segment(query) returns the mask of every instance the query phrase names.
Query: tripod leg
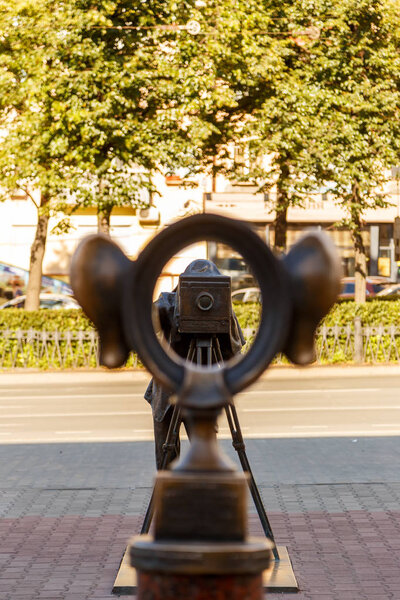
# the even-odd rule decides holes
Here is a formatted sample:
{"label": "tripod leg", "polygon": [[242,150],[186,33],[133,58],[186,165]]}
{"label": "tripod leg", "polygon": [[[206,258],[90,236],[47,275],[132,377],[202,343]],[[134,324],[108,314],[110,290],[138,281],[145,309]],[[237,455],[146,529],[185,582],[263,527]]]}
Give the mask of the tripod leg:
{"label": "tripod leg", "polygon": [[215,358],[218,365],[222,365],[223,361],[222,353],[221,350],[219,342],[217,336],[213,336],[213,349]]}
{"label": "tripod leg", "polygon": [[198,364],[202,364],[203,357],[202,354],[202,347],[198,346],[200,347],[197,347],[196,363]]}
{"label": "tripod leg", "polygon": [[212,343],[211,341],[210,346],[207,346],[207,357],[206,362],[207,366],[212,366]]}
{"label": "tripod leg", "polygon": [[154,488],[146,511],[146,512],[140,533],[141,535],[146,534],[147,534],[150,528],[150,527],[154,513]]}
{"label": "tripod leg", "polygon": [[196,354],[196,349],[195,340],[192,339],[190,343],[190,344],[187,356],[187,360],[190,362],[194,362],[195,352]]}
{"label": "tripod leg", "polygon": [[[225,410],[232,437],[232,444],[238,454],[243,471],[249,474],[249,488],[266,537],[270,538],[274,544],[273,551],[275,560],[279,560],[279,555],[272,530],[255,481],[252,472],[245,450],[245,446],[236,409],[234,405],[227,405]],[[222,363],[223,359],[218,338],[214,337],[214,352],[218,365]]]}
{"label": "tripod leg", "polygon": [[[171,454],[176,447],[181,421],[180,409],[175,404],[166,439],[163,445],[163,455],[161,467],[161,470],[166,469],[170,461]],[[148,533],[154,514],[154,488],[152,493],[142,526],[140,534],[144,534]]]}
{"label": "tripod leg", "polygon": [[249,474],[249,488],[266,537],[270,538],[274,544],[273,551],[275,560],[279,560],[279,556],[271,526],[268,519],[260,494],[255,481],[253,475],[245,450],[245,444],[242,435],[236,409],[234,405],[230,405],[225,407],[226,414],[232,437],[232,444],[238,454],[243,471]]}

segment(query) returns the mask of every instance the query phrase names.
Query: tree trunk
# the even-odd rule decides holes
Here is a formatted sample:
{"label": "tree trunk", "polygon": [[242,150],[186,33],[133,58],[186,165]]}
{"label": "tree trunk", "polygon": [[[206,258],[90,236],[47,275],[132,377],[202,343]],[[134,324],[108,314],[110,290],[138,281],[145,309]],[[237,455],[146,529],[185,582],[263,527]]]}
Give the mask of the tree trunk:
{"label": "tree trunk", "polygon": [[[366,302],[366,287],[367,263],[366,254],[361,232],[362,228],[360,216],[360,212],[356,208],[352,208],[351,212],[352,230],[351,232],[354,243],[355,251],[355,302],[360,304]],[[353,188],[354,199],[358,201],[357,192],[357,185],[354,183]]]}
{"label": "tree trunk", "polygon": [[287,190],[285,188],[285,184],[289,178],[289,167],[284,161],[280,165],[280,173],[277,185],[276,215],[274,225],[275,233],[274,248],[280,253],[286,252],[287,240],[287,212],[290,200]]}
{"label": "tree trunk", "polygon": [[49,199],[45,193],[42,192],[40,204],[38,211],[38,219],[35,238],[31,247],[30,260],[29,277],[26,294],[25,309],[29,311],[38,310],[40,303],[40,296],[42,273],[42,268],[46,245],[48,226],[49,216],[46,210]]}
{"label": "tree trunk", "polygon": [[275,221],[274,226],[275,224],[275,249],[279,252],[286,252],[287,232],[287,207],[282,210],[276,213]]}
{"label": "tree trunk", "polygon": [[110,237],[110,219],[112,207],[107,207],[98,211],[97,217],[98,223],[98,232],[107,236]]}
{"label": "tree trunk", "polygon": [[287,206],[282,210],[277,210],[274,224],[275,232],[275,237],[274,246],[277,251],[281,253],[286,251],[287,237]]}
{"label": "tree trunk", "polygon": [[356,237],[360,239],[355,240],[355,303],[364,303],[366,300],[366,289],[367,261],[364,246],[361,235],[361,232]]}

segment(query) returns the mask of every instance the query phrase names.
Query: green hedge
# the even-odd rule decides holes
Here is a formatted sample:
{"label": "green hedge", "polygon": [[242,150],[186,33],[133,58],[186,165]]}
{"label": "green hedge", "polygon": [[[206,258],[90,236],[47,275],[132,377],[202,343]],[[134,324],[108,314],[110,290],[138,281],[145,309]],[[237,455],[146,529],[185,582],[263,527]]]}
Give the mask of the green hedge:
{"label": "green hedge", "polygon": [[[360,316],[363,325],[392,325],[400,324],[400,300],[390,300],[392,301],[372,300],[363,304],[357,304],[353,301],[340,302],[335,304],[322,323],[328,326],[338,325],[343,326],[354,321],[355,316]],[[241,327],[250,327],[257,326],[259,322],[259,304],[245,304],[235,303],[234,308]]]}
{"label": "green hedge", "polygon": [[[72,366],[79,367],[95,366],[96,355],[93,351],[93,342],[80,340],[76,335],[72,341],[46,342],[47,351],[54,354],[50,360],[43,349],[44,345],[40,340],[22,344],[18,337],[21,331],[33,330],[67,332],[87,331],[93,329],[93,325],[83,314],[81,310],[44,310],[29,312],[19,309],[0,310],[0,332],[7,329],[10,333],[0,336],[0,368],[26,367],[55,368]],[[339,303],[334,306],[323,322],[326,326],[353,324],[355,316],[360,316],[363,325],[400,325],[400,300],[387,301],[375,300],[359,306],[351,301]],[[400,336],[396,336],[394,343],[387,335],[384,339],[380,335],[373,333],[369,339],[366,360],[372,360],[368,353],[373,353],[377,361],[397,361],[400,354]],[[326,341],[328,354],[326,358],[321,357],[321,362],[347,362],[352,360],[351,350],[345,342],[347,334],[341,333],[338,341],[331,335]],[[256,303],[235,303],[234,309],[242,328],[257,328],[259,323],[260,305]],[[54,357],[55,351],[67,355],[60,361]],[[136,357],[131,355],[128,366],[136,365]],[[279,361],[288,362],[283,358],[277,357]],[[72,352],[73,356],[69,357],[68,352]],[[320,338],[316,344],[322,343]]]}
{"label": "green hedge", "polygon": [[344,325],[353,321],[355,316],[360,316],[363,325],[392,325],[400,324],[400,300],[387,300],[389,301],[379,300],[372,300],[363,304],[357,304],[353,301],[342,302],[336,304],[325,318],[323,323],[329,326],[336,325]]}
{"label": "green hedge", "polygon": [[85,316],[81,310],[72,309],[68,310],[49,310],[27,311],[20,309],[5,309],[0,311],[0,329],[25,330],[33,329],[43,331],[43,330],[52,331],[58,330],[61,331],[88,330],[93,328],[91,321]]}
{"label": "green hedge", "polygon": [[[57,330],[62,331],[89,330],[94,326],[81,310],[42,310],[30,312],[19,309],[0,310],[0,329],[27,330],[31,329],[52,331]],[[381,325],[400,324],[400,300],[387,301],[373,300],[359,306],[353,301],[337,303],[323,321],[327,326],[342,325],[353,322],[355,316],[360,316],[363,325]],[[260,305],[256,303],[234,303],[234,309],[242,328],[257,327],[260,313]]]}
{"label": "green hedge", "polygon": [[260,303],[239,303],[235,302],[233,306],[240,325],[243,328],[248,328],[257,327],[259,323],[260,317]]}
{"label": "green hedge", "polygon": [[[400,325],[400,299],[387,301],[379,300],[372,300],[360,305],[352,301],[341,302],[334,305],[321,324],[329,327],[350,325],[354,332],[353,322],[356,316],[360,317],[363,326],[383,326]],[[400,354],[400,336],[387,333],[383,335],[378,331],[368,333],[368,339],[364,338],[365,362],[398,362]],[[320,362],[325,364],[353,362],[353,349],[352,344],[348,344],[348,333],[343,332],[338,336],[331,333],[325,338],[317,337],[317,346],[321,353]],[[242,327],[256,327],[258,323],[258,305],[243,305],[235,304],[235,310]],[[273,362],[288,362],[284,356]]]}
{"label": "green hedge", "polygon": [[[94,328],[90,320],[85,316],[81,310],[50,310],[48,309],[29,312],[19,309],[5,309],[0,311],[0,330],[4,329],[19,330],[27,330],[31,329],[43,331],[65,331],[88,330]],[[256,327],[259,321],[260,305],[256,303],[235,303],[234,309],[242,328],[251,327]]]}

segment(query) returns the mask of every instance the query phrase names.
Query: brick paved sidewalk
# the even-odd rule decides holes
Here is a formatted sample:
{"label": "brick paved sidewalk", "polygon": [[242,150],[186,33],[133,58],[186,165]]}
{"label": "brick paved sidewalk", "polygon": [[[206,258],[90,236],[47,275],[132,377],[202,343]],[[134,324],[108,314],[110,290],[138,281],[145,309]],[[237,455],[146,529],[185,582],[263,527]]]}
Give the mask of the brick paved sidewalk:
{"label": "brick paved sidewalk", "polygon": [[[0,492],[0,600],[112,600],[111,588],[128,538],[138,530],[149,498],[151,487],[127,489],[5,489]],[[381,600],[400,599],[400,483],[363,484],[297,485],[277,485],[260,488],[276,538],[280,544],[287,546],[301,590],[296,596],[268,594],[270,598],[308,600]],[[250,531],[254,534],[262,534],[258,519],[251,506],[250,515]]]}
{"label": "brick paved sidewalk", "polygon": [[[153,444],[149,442],[126,443],[25,444],[0,446],[0,600],[113,600],[111,589],[128,539],[139,530],[150,495],[154,469]],[[278,543],[287,546],[301,590],[298,594],[268,594],[272,600],[400,600],[400,439],[395,437],[382,438],[334,438],[251,440],[247,443],[248,455]],[[249,501],[251,534],[261,534],[261,528],[253,506]],[[230,455],[234,456],[230,442],[225,440],[221,443]]]}
{"label": "brick paved sidewalk", "polygon": [[[0,600],[113,600],[111,589],[128,539],[139,530],[150,495],[154,467],[152,442],[126,443],[20,444],[0,445]],[[277,542],[287,546],[301,591],[297,594],[268,594],[274,600],[400,600],[400,437],[349,438],[268,439],[248,440],[247,446],[250,462],[262,495]],[[261,535],[261,528],[253,507],[250,503],[250,533]],[[274,377],[298,376],[287,370],[275,371]],[[222,444],[229,454],[234,454],[229,441],[223,439]],[[118,377],[129,378],[134,375],[122,373]],[[62,374],[66,381],[71,374]],[[44,374],[32,374],[33,379]]]}

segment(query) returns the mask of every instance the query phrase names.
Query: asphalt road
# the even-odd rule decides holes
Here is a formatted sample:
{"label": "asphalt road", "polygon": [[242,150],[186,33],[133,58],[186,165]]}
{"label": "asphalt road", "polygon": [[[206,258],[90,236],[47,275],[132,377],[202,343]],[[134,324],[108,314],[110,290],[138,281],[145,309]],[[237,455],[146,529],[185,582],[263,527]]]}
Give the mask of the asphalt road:
{"label": "asphalt road", "polygon": [[[297,378],[262,379],[246,392],[237,396],[236,404],[243,433],[246,438],[320,437],[351,436],[381,436],[400,435],[400,375],[373,375],[373,369],[368,376],[340,377],[340,369],[332,376]],[[55,377],[48,379],[45,373],[33,382],[10,383],[0,379],[0,443],[25,443],[87,441],[138,441],[151,440],[153,436],[151,410],[143,398],[147,380],[141,376],[121,380],[115,377],[98,381],[81,381],[79,376],[72,373],[58,382]],[[220,419],[219,437],[228,438],[230,434],[225,417]]]}

